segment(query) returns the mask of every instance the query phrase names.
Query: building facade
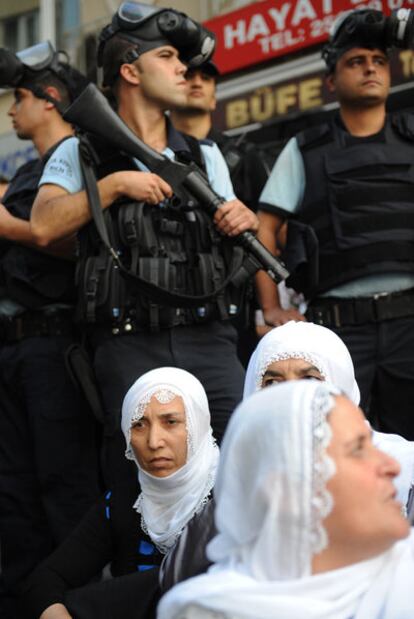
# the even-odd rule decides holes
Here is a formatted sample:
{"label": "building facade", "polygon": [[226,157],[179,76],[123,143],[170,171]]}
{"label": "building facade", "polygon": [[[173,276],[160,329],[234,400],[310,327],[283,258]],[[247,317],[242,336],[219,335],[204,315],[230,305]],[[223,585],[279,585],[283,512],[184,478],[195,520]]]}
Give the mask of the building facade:
{"label": "building facade", "polygon": [[[317,122],[336,106],[325,86],[324,65],[320,57],[320,48],[326,40],[333,21],[340,12],[358,7],[368,7],[380,9],[387,13],[401,6],[414,6],[414,0],[267,0],[255,1],[235,0],[156,0],[145,3],[157,6],[170,6],[204,22],[217,36],[217,50],[214,59],[222,74],[218,89],[218,104],[215,116],[217,128],[236,134],[249,131],[252,140],[277,145],[301,128]],[[75,66],[86,72],[91,79],[97,80],[95,56],[98,33],[109,20],[120,3],[116,0],[19,0],[17,9],[14,0],[2,0],[0,8],[0,46],[16,51],[47,39],[51,40],[58,49],[64,49]],[[20,164],[35,155],[32,144],[15,138],[7,112],[13,99],[10,92],[0,90],[0,174],[11,176]],[[393,87],[389,105],[396,108],[411,107],[414,91],[414,55],[412,50],[402,50],[393,55]]]}

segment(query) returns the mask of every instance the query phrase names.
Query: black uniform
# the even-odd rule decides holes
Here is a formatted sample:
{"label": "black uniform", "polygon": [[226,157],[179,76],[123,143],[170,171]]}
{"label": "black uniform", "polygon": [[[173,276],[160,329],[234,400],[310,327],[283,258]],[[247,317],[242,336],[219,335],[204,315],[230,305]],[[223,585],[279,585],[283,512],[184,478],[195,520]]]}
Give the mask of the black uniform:
{"label": "black uniform", "polygon": [[[410,282],[414,273],[414,118],[410,115],[397,115],[387,119],[384,128],[377,134],[363,138],[350,136],[338,118],[331,123],[299,133],[297,141],[303,160],[306,181],[304,197],[289,226],[296,231],[296,221],[311,227],[317,238],[319,263],[318,276],[314,281],[305,277],[294,286],[305,293],[310,302],[307,319],[331,328],[341,336],[350,350],[355,366],[357,380],[361,390],[361,403],[376,428],[414,440],[414,290]],[[395,292],[392,285],[371,295],[341,298],[333,296],[332,289],[368,276],[384,275],[408,282]],[[311,246],[301,248],[299,238],[305,246],[306,235],[295,234],[288,243],[287,258],[303,256]]]}
{"label": "black uniform", "polygon": [[256,213],[261,192],[266,181],[269,175],[264,154],[257,145],[249,141],[243,136],[238,138],[230,137],[213,128],[208,133],[207,138],[217,143],[225,159],[229,169],[235,193],[238,198]]}
{"label": "black uniform", "polygon": [[[0,531],[2,574],[2,618],[20,616],[15,605],[22,581],[41,560],[66,537],[95,499],[99,491],[98,486],[95,427],[90,414],[70,378],[65,365],[65,351],[74,340],[72,321],[72,305],[74,301],[74,264],[39,252],[24,246],[2,240],[0,247],[0,474]],[[15,216],[28,221],[40,176],[53,148],[40,160],[31,161],[20,168],[11,182],[2,203]]]}
{"label": "black uniform", "polygon": [[[27,583],[24,599],[25,610],[30,618],[38,618],[44,610],[54,603],[64,603],[73,616],[79,618],[110,617],[116,619],[123,617],[152,617],[159,597],[158,586],[158,568],[163,557],[146,533],[141,530],[141,516],[132,508],[139,491],[136,485],[125,484],[106,493],[89,511],[64,543],[33,572]],[[113,579],[87,586],[94,577],[99,577],[102,569],[109,564]]]}
{"label": "black uniform", "polygon": [[[243,136],[236,138],[230,137],[213,128],[209,132],[207,138],[217,143],[227,163],[236,196],[253,211],[257,211],[260,195],[269,175],[269,170],[267,166],[265,153],[260,150],[259,146],[249,141]],[[233,322],[238,332],[238,355],[245,368],[258,342],[255,323],[255,310],[259,307],[254,295],[253,281],[250,288],[246,292],[245,303],[243,310]]]}
{"label": "black uniform", "polygon": [[[232,241],[218,233],[210,216],[197,205],[164,203],[157,206],[134,203],[127,199],[127,204],[115,204],[105,211],[108,233],[124,264],[137,275],[156,286],[180,295],[213,295],[212,299],[195,307],[182,307],[177,303],[168,303],[137,287],[131,279],[125,279],[98,237],[93,222],[80,232],[80,257],[78,269],[79,289],[79,319],[87,323],[94,356],[94,367],[103,398],[106,415],[106,430],[104,462],[104,472],[107,486],[123,479],[136,468],[124,459],[125,441],[120,429],[120,410],[125,393],[141,374],[161,366],[176,366],[191,372],[201,381],[208,395],[214,432],[217,438],[221,438],[230,415],[242,397],[244,371],[237,357],[236,332],[229,320],[240,296],[240,291],[224,282],[243,256]],[[113,153],[113,148],[89,137],[98,178],[116,170],[137,169],[132,159]],[[168,124],[168,145],[178,158],[187,162],[192,160],[202,165],[200,144],[193,138],[185,138]],[[218,295],[213,292],[224,286]]]}

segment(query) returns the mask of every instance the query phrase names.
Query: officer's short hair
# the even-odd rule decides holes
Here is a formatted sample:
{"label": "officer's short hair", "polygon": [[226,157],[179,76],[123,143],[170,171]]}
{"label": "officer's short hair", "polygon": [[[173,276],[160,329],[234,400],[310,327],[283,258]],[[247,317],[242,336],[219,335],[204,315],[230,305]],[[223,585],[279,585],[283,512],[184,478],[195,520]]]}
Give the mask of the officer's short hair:
{"label": "officer's short hair", "polygon": [[115,35],[106,42],[102,59],[103,79],[104,84],[114,91],[116,91],[119,75],[120,66],[125,62],[125,56],[128,51],[137,48],[138,42],[131,42],[120,36]]}
{"label": "officer's short hair", "polygon": [[57,103],[60,111],[69,106],[81,93],[85,89],[89,82],[83,74],[68,63],[59,61],[58,67],[52,70],[46,69],[37,75],[32,75],[24,76],[16,87],[27,88],[33,91],[34,95],[42,98],[43,93],[47,87],[55,87],[59,94],[59,100]]}
{"label": "officer's short hair", "polygon": [[31,82],[33,86],[42,90],[46,89],[48,87],[54,87],[58,92],[60,97],[60,101],[63,107],[69,106],[72,100],[67,87],[57,76],[50,72],[48,75],[43,75],[43,76],[33,80]]}

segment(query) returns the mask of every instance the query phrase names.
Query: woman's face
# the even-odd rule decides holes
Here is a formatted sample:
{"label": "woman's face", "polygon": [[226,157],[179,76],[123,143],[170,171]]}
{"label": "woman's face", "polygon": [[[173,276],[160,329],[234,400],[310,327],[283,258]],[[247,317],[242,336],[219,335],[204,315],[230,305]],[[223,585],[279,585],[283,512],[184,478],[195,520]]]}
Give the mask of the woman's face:
{"label": "woman's face", "polygon": [[155,394],[151,399],[145,410],[143,417],[131,426],[131,446],[136,458],[142,469],[156,477],[167,477],[179,469],[187,462],[187,434],[185,408],[182,398],[177,396],[168,403],[160,403]]}
{"label": "woman's face", "polygon": [[267,367],[263,377],[261,387],[263,388],[275,384],[290,380],[295,380],[311,378],[323,381],[324,379],[317,367],[305,359],[295,358],[276,361],[270,364]]}
{"label": "woman's face", "polygon": [[343,558],[349,557],[349,563],[370,558],[386,550],[396,541],[407,536],[409,532],[409,523],[401,514],[402,505],[396,499],[396,491],[393,481],[400,471],[399,464],[391,457],[374,447],[371,438],[371,431],[361,411],[345,397],[339,395],[336,399],[336,405],[329,418],[333,435],[327,451],[336,464],[336,472],[326,485],[334,500],[333,510],[324,522],[328,535],[331,550],[336,548]]}

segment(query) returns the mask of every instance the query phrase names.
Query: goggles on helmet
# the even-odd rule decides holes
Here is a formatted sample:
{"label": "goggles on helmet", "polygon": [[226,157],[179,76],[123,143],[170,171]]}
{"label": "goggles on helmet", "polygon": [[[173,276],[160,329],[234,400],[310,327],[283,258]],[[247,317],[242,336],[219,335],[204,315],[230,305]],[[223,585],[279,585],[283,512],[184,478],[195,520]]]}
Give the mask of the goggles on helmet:
{"label": "goggles on helmet", "polygon": [[[51,74],[55,75],[67,89],[72,102],[87,85],[88,81],[80,72],[70,66],[65,52],[55,51],[50,42],[46,41],[16,53],[16,54],[4,48],[0,48],[0,88],[26,88],[32,91],[36,97],[45,99],[50,101],[60,110],[60,104],[43,90],[38,84],[39,80]],[[65,63],[60,59],[63,54],[65,58]]]}
{"label": "goggles on helmet", "polygon": [[378,10],[362,8],[346,12],[339,16],[333,25],[329,41],[322,51],[322,56],[326,63],[329,71],[333,70],[338,59],[348,50],[354,47],[358,47],[374,49],[380,49],[386,52],[392,47],[405,48],[414,48],[414,11],[410,9],[397,9],[388,17]]}
{"label": "goggles on helmet", "polygon": [[31,74],[33,77],[39,74],[46,69],[53,70],[53,66],[57,64],[57,54],[50,43],[47,41],[26,49],[15,54],[4,48],[0,48],[0,87],[7,87],[12,88],[18,86],[23,79]]}
{"label": "goggles on helmet", "polygon": [[116,15],[119,25],[124,29],[135,29],[139,23],[141,24],[150,17],[157,13],[159,13],[164,10],[150,5],[147,5],[134,2],[124,2],[119,7]]}
{"label": "goggles on helmet", "polygon": [[[102,66],[104,49],[107,41],[116,35],[135,44],[135,56],[128,55],[120,61],[120,65],[124,62],[130,62],[137,59],[141,54],[164,45],[171,45],[177,49],[181,60],[189,66],[197,66],[205,62],[212,56],[215,46],[215,35],[185,14],[173,9],[158,8],[134,2],[124,2],[113,17],[111,24],[105,27],[100,35],[98,51],[98,66]],[[104,75],[104,84],[109,84],[114,81],[116,75]]]}
{"label": "goggles on helmet", "polygon": [[358,10],[348,11],[340,15],[335,21],[332,27],[329,41],[322,51],[322,56],[326,63],[329,71],[333,70],[337,61],[345,52],[354,47],[387,50],[387,43],[385,37],[385,24],[386,18],[382,11],[366,9],[356,9]]}

